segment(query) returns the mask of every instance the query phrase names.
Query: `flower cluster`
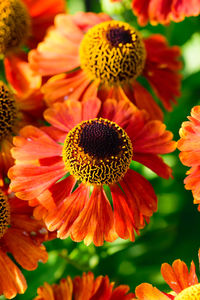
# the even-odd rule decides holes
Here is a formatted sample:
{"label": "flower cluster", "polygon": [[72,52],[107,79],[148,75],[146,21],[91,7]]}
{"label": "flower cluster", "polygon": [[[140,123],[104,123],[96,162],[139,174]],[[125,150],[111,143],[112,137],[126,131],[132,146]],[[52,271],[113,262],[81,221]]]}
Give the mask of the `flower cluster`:
{"label": "flower cluster", "polygon": [[[107,13],[79,12],[72,15],[67,12],[64,0],[5,0],[0,2],[0,65],[2,73],[0,83],[0,294],[10,299],[26,291],[27,285],[22,269],[33,270],[37,268],[39,262],[47,263],[48,254],[43,243],[56,238],[65,239],[69,237],[76,242],[84,242],[87,247],[92,243],[96,246],[102,246],[105,242],[113,242],[118,238],[134,242],[136,237],[150,221],[158,206],[158,199],[152,183],[148,180],[143,169],[148,170],[157,176],[166,179],[173,178],[172,170],[162,156],[173,152],[177,147],[172,132],[167,129],[164,123],[164,111],[172,111],[180,95],[181,83],[180,71],[182,67],[179,47],[168,43],[166,37],[160,34],[145,35],[127,22],[113,19]],[[166,294],[148,284],[142,284],[136,288],[135,294],[130,293],[127,285],[114,286],[107,276],[95,276],[91,271],[73,279],[69,276],[53,286],[47,283],[38,289],[35,300],[66,299],[108,300],[155,299],[186,299],[189,294],[199,295],[199,287],[193,262],[189,274],[185,264],[178,259],[171,267],[165,263],[162,267],[163,277],[176,294]],[[199,185],[199,145],[200,109],[197,105],[192,111],[190,121],[183,124],[180,132],[181,138],[178,142],[178,147],[181,151],[180,158],[183,164],[190,166],[189,176],[185,180],[186,188],[192,190],[196,203],[200,204]],[[132,0],[132,6],[140,24],[145,26],[147,22],[167,24],[170,20],[180,21],[186,16],[199,15],[200,0],[193,0],[193,5],[178,1],[142,1]]]}

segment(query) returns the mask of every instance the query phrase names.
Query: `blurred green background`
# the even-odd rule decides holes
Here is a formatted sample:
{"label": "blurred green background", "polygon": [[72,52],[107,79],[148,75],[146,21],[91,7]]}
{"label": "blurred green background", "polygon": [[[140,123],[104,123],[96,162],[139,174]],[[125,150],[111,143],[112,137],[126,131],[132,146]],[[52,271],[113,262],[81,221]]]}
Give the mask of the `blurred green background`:
{"label": "blurred green background", "polygon": [[[180,164],[177,151],[164,157],[173,169],[174,179],[166,180],[159,178],[145,168],[137,165],[134,167],[140,172],[151,182],[158,196],[158,211],[152,217],[149,225],[143,230],[134,243],[119,239],[112,243],[105,243],[103,247],[86,246],[82,243],[76,243],[68,239],[62,241],[57,239],[46,244],[49,254],[49,261],[45,264],[40,264],[36,270],[31,272],[23,271],[28,283],[28,289],[24,295],[19,295],[14,299],[25,300],[32,299],[36,294],[36,289],[46,281],[50,283],[57,282],[68,275],[74,277],[90,270],[94,272],[95,276],[108,274],[110,280],[120,284],[128,284],[133,292],[137,285],[143,282],[148,282],[165,291],[169,291],[169,287],[165,283],[160,273],[160,267],[163,262],[172,263],[175,259],[180,258],[190,265],[191,260],[194,260],[198,270],[198,262],[197,253],[200,246],[200,214],[194,204],[191,192],[184,189],[183,181],[188,168]],[[172,113],[165,113],[165,121],[167,128],[173,132],[176,141],[179,137],[178,132],[182,122],[186,120],[193,106],[200,104],[200,34],[199,17],[188,18],[179,24],[173,23],[166,27],[160,25],[155,27],[149,25],[143,28],[139,27],[130,7],[130,0],[125,0],[121,3],[112,3],[108,0],[99,1],[95,0],[68,0],[67,4],[70,14],[79,11],[89,11],[98,12],[103,11],[110,14],[115,19],[126,21],[141,31],[142,35],[147,36],[153,33],[161,33],[166,36],[170,45],[177,45],[181,47],[182,51],[183,68],[182,95]]]}

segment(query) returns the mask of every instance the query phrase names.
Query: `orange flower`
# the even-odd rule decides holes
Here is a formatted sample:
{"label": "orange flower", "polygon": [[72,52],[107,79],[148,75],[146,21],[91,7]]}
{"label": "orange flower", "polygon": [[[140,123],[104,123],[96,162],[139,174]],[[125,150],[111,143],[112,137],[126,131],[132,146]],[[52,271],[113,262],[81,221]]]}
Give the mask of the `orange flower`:
{"label": "orange flower", "polygon": [[165,25],[170,23],[170,21],[178,22],[183,21],[185,17],[196,16],[200,15],[200,0],[171,0],[132,0],[132,8],[134,13],[138,18],[138,22],[141,26],[145,26],[149,21],[152,25],[156,25],[160,23]]}
{"label": "orange flower", "polygon": [[29,60],[32,68],[44,76],[52,76],[43,87],[46,101],[48,105],[68,99],[72,99],[83,100],[89,97],[98,97],[103,101],[107,98],[116,98],[119,100],[129,98],[138,108],[147,110],[153,119],[162,119],[163,115],[161,110],[145,87],[135,80],[141,75],[146,78],[152,88],[167,110],[172,110],[172,103],[176,102],[175,98],[179,96],[180,84],[180,76],[178,73],[181,67],[181,62],[179,61],[180,51],[178,47],[169,47],[165,38],[161,35],[153,35],[149,38],[143,39],[137,31],[128,24],[120,21],[111,20],[109,16],[104,14],[85,13],[79,12],[73,16],[65,14],[56,15],[55,24],[48,32],[43,42],[39,44],[36,50],[32,50],[29,55]]}
{"label": "orange flower", "polygon": [[48,239],[47,231],[44,225],[41,221],[34,220],[32,216],[33,209],[29,207],[27,202],[21,200],[15,197],[11,194],[5,195],[7,194],[0,190],[0,204],[1,208],[0,223],[0,295],[3,294],[8,299],[15,297],[17,293],[23,294],[27,287],[26,280],[18,267],[10,258],[8,254],[12,255],[17,263],[23,268],[27,270],[32,270],[36,269],[39,261],[46,262],[48,257],[45,247],[40,243]]}
{"label": "orange flower", "polygon": [[83,273],[82,277],[77,276],[72,280],[69,276],[65,279],[62,279],[59,284],[53,284],[52,286],[45,282],[43,286],[37,289],[38,296],[34,300],[57,300],[55,299],[64,300],[70,300],[74,299],[79,300],[93,300],[91,299],[100,300],[104,299],[109,300],[131,300],[133,296],[133,293],[128,293],[129,289],[128,285],[120,285],[116,288],[114,288],[114,282],[109,282],[108,276],[98,276],[95,280],[93,273],[89,272],[90,273]]}
{"label": "orange flower", "polygon": [[38,42],[42,40],[45,34],[48,27],[53,24],[53,20],[56,14],[64,12],[65,4],[65,0],[52,0],[48,1],[32,0],[5,0],[0,2],[0,21],[1,25],[0,32],[0,37],[1,41],[0,46],[0,54],[5,54],[16,49],[28,41],[31,46],[36,46]]}
{"label": "orange flower", "polygon": [[173,291],[169,294],[162,292],[152,285],[147,283],[143,283],[137,287],[136,286],[135,295],[137,298],[132,299],[147,300],[166,300],[170,299],[179,300],[187,299],[188,300],[199,299],[200,293],[200,283],[198,283],[198,279],[196,274],[194,262],[192,260],[191,264],[190,271],[188,269],[185,263],[179,259],[178,259],[173,262],[172,267],[166,263],[162,264],[161,271],[162,275],[164,279]]}
{"label": "orange flower", "polygon": [[102,104],[100,100],[96,98],[82,102],[70,100],[63,103],[55,103],[53,107],[46,110],[44,116],[46,120],[51,126],[39,128],[27,126],[20,131],[20,136],[14,138],[14,147],[11,153],[16,160],[16,165],[9,170],[9,176],[12,181],[11,187],[18,197],[29,201],[31,205],[39,205],[34,212],[36,217],[43,215],[49,231],[57,230],[57,236],[63,239],[69,236],[75,241],[83,241],[88,245],[93,241],[96,246],[102,245],[104,240],[113,241],[117,236],[134,241],[134,233],[143,228],[157,208],[157,198],[151,185],[145,178],[129,167],[130,163],[134,169],[134,160],[146,166],[163,178],[170,178],[171,170],[163,161],[159,155],[173,151],[176,143],[172,141],[172,133],[165,130],[165,125],[157,120],[150,120],[145,112],[137,110],[130,101],[124,101],[118,102],[112,99],[108,99]]}
{"label": "orange flower", "polygon": [[190,120],[182,123],[182,126],[179,132],[181,138],[178,142],[178,148],[181,152],[179,155],[181,162],[185,165],[191,167],[189,171],[185,174],[188,174],[184,181],[186,190],[192,190],[193,195],[195,204],[199,204],[198,208],[200,211],[200,191],[199,187],[200,183],[199,179],[200,177],[200,167],[199,158],[200,158],[199,154],[200,140],[199,136],[200,132],[200,106],[194,106],[191,112],[191,116],[187,118]]}
{"label": "orange flower", "polygon": [[[10,90],[3,82],[0,82],[0,114],[1,118],[0,129],[0,171],[0,186],[3,186],[6,175],[9,167],[13,165],[13,160],[11,156],[10,151],[12,144],[13,135],[18,134],[19,129],[28,123],[36,123],[36,118],[42,117],[42,113],[44,109],[43,96],[40,91],[41,77],[31,70],[29,65],[25,59],[20,56],[9,56],[5,61],[7,78],[11,86]],[[14,93],[10,91],[14,89]]]}

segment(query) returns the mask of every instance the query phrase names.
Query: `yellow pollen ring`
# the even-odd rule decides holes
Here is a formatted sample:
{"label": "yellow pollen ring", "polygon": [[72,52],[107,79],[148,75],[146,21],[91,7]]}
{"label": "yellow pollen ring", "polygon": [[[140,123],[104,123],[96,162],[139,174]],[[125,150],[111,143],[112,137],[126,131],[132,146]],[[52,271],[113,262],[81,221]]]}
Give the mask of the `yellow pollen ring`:
{"label": "yellow pollen ring", "polygon": [[6,231],[10,223],[10,208],[7,197],[0,189],[0,238],[2,238]]}
{"label": "yellow pollen ring", "polygon": [[21,46],[25,42],[28,37],[30,33],[30,17],[27,9],[23,1],[19,0],[1,0],[0,3],[0,54],[4,54],[17,47]]}
{"label": "yellow pollen ring", "polygon": [[97,80],[106,85],[113,85],[123,83],[136,78],[143,71],[146,55],[144,44],[142,39],[137,31],[127,23],[119,21],[111,20],[96,25],[89,30],[85,35],[80,46],[80,55],[81,67],[86,73],[90,80]]}
{"label": "yellow pollen ring", "polygon": [[189,287],[180,292],[175,298],[175,300],[199,300],[200,298],[200,283],[198,284],[196,284]]}
{"label": "yellow pollen ring", "polygon": [[[130,165],[132,158],[133,153],[131,140],[123,129],[114,122],[101,118],[98,118],[90,120],[84,121],[79,124],[72,129],[67,135],[64,144],[62,153],[64,162],[67,170],[78,180],[84,183],[96,184],[97,185],[108,184],[112,184],[118,182],[125,174]],[[84,147],[80,146],[81,137],[86,126],[92,125],[95,123],[104,124],[110,131],[110,127],[117,134],[117,138],[120,143],[119,150],[115,153],[113,149],[114,154],[113,156],[111,152],[103,157],[98,157],[98,155],[92,155],[91,153],[86,153]],[[107,146],[105,141],[105,150]],[[97,148],[97,154],[98,154],[98,146]]]}
{"label": "yellow pollen ring", "polygon": [[14,96],[9,90],[7,86],[1,81],[0,82],[0,143],[3,139],[4,138],[8,136],[8,135],[13,133],[13,129],[16,123],[17,119],[17,110],[16,103],[14,97]]}

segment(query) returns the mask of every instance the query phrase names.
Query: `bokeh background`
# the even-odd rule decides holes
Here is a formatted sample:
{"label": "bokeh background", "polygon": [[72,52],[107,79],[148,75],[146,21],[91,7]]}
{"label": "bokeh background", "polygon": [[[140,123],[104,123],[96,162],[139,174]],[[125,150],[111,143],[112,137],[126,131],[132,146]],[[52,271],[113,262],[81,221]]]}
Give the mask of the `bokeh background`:
{"label": "bokeh background", "polygon": [[[158,210],[151,219],[150,224],[143,230],[134,243],[119,239],[112,243],[105,243],[103,247],[86,246],[82,243],[75,243],[69,239],[63,240],[57,239],[46,243],[49,259],[46,264],[40,264],[36,270],[31,272],[23,271],[28,283],[28,289],[24,295],[19,295],[14,299],[25,300],[31,300],[36,294],[36,289],[46,281],[50,283],[57,282],[68,275],[74,277],[90,270],[97,276],[107,274],[111,280],[119,284],[128,284],[133,292],[137,285],[143,282],[148,282],[165,291],[170,291],[162,277],[160,271],[161,263],[166,262],[171,263],[178,258],[185,261],[189,267],[192,259],[198,267],[198,260],[197,253],[200,246],[200,213],[194,204],[191,192],[185,190],[183,182],[187,168],[180,163],[177,151],[172,154],[164,156],[166,160],[173,169],[173,179],[167,180],[159,178],[144,167],[141,167],[135,163],[133,167],[143,174],[152,184],[158,196]],[[174,140],[178,140],[181,123],[186,120],[193,106],[200,104],[200,17],[188,18],[180,23],[172,23],[168,26],[152,26],[140,27],[137,23],[136,19],[132,12],[130,0],[125,0],[121,3],[112,3],[108,0],[67,0],[67,7],[70,14],[79,11],[107,12],[115,19],[125,21],[129,23],[140,31],[143,36],[147,36],[153,33],[160,33],[166,36],[170,45],[177,45],[181,47],[183,64],[182,77],[182,94],[172,112],[165,113],[165,123],[168,129],[174,133]],[[6,299],[2,296],[0,300]]]}

